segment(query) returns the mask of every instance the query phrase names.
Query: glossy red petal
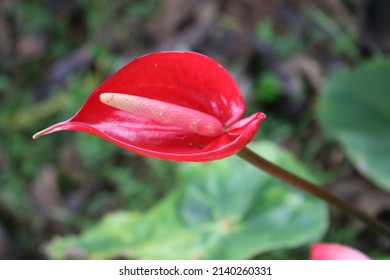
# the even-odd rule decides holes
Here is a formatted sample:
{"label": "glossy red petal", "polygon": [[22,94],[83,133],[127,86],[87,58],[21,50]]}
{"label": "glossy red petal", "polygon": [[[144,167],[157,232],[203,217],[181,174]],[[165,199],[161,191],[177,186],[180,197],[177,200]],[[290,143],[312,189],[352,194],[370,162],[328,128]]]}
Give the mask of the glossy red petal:
{"label": "glossy red petal", "polygon": [[188,132],[179,128],[170,127],[168,131],[167,127],[155,123],[144,126],[145,119],[140,119],[138,125],[130,124],[125,121],[117,123],[102,123],[99,125],[91,125],[79,122],[67,121],[56,124],[36,134],[34,138],[53,132],[63,130],[72,130],[84,132],[98,136],[108,141],[125,149],[141,155],[150,156],[165,160],[180,161],[191,161],[195,162],[210,161],[224,158],[232,155],[238,152],[252,140],[265,116],[263,113],[257,113],[249,117],[242,120],[226,131],[222,136],[214,138],[202,136]]}
{"label": "glossy red petal", "polygon": [[[224,158],[237,152],[251,141],[265,115],[258,113],[237,123],[246,108],[238,88],[233,79],[225,69],[212,59],[200,54],[189,52],[163,52],[143,56],[131,62],[101,84],[91,95],[80,110],[69,120],[52,126],[36,134],[34,138],[59,130],[74,130],[88,133],[98,136],[123,148],[139,154],[156,157],[161,159],[179,161],[207,161]],[[162,101],[196,110],[212,116],[219,120],[227,129],[221,136],[215,137],[202,136],[175,126],[164,125],[160,122],[123,111],[102,103],[99,98],[101,93],[111,92],[143,97]]]}
{"label": "glossy red petal", "polygon": [[344,245],[331,243],[316,243],[311,246],[310,255],[310,260],[369,260],[370,258],[364,254],[359,251],[355,249]]}
{"label": "glossy red petal", "polygon": [[[110,92],[122,93],[132,95],[154,99],[186,107],[206,113],[219,119],[223,125],[228,126],[239,120],[246,108],[240,92],[235,82],[228,72],[217,62],[206,56],[191,52],[160,52],[140,57],[132,61],[102,83],[99,87],[95,89],[82,108],[73,118],[74,121],[81,120],[90,123],[100,121],[103,117],[111,114],[113,110],[100,102],[99,97],[101,93]],[[100,114],[91,114],[93,111]]]}

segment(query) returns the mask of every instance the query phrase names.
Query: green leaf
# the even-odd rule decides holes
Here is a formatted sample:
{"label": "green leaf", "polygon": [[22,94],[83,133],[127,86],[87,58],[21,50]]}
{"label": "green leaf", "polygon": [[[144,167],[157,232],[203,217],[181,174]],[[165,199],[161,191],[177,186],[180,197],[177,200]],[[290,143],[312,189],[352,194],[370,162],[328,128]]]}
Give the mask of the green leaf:
{"label": "green leaf", "polygon": [[390,59],[378,60],[366,63],[355,69],[338,73],[329,79],[326,83],[318,102],[318,114],[320,122],[326,132],[339,141],[345,150],[348,157],[359,171],[377,184],[385,189],[390,190],[390,112],[389,108],[390,102],[390,81],[389,77],[390,69]]}
{"label": "green leaf", "polygon": [[[70,258],[73,252],[81,252],[83,257],[96,259],[120,257],[142,259],[246,259],[260,253],[274,249],[295,247],[319,239],[327,227],[327,209],[323,203],[261,172],[238,157],[232,157],[228,159],[206,163],[184,163],[177,166],[177,187],[155,207],[144,213],[114,213],[108,215],[96,225],[79,236],[55,239],[46,249],[51,258]],[[252,147],[268,159],[312,181],[315,179],[311,173],[301,165],[288,153],[269,143],[262,143]]]}

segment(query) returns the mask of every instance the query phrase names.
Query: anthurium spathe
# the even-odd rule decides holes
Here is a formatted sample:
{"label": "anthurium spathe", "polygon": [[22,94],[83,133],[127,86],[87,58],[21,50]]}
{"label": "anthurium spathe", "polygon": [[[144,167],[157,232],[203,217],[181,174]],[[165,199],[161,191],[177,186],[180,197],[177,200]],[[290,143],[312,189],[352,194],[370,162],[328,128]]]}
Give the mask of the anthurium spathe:
{"label": "anthurium spathe", "polygon": [[331,243],[316,243],[311,245],[310,254],[310,259],[313,260],[369,260],[370,258],[361,252],[355,249],[341,244]]}
{"label": "anthurium spathe", "polygon": [[139,57],[125,66],[106,80],[94,90],[81,109],[69,120],[56,124],[34,135],[34,138],[60,130],[75,130],[95,135],[134,153],[174,161],[207,161],[219,159],[235,154],[251,141],[265,116],[262,112],[240,120],[246,108],[239,89],[231,76],[221,65],[209,57],[194,52],[160,52]]}

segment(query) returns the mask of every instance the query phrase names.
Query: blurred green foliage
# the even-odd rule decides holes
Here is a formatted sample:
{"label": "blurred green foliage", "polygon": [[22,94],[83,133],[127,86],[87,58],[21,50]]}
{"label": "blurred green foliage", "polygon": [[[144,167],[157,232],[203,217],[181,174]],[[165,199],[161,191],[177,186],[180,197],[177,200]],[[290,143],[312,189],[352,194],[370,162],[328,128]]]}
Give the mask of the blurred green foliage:
{"label": "blurred green foliage", "polygon": [[[12,24],[11,37],[39,43],[26,46],[26,54],[15,48],[1,57],[0,70],[0,227],[7,235],[12,248],[10,258],[59,258],[112,257],[121,256],[143,258],[157,257],[166,258],[265,258],[288,259],[307,257],[308,243],[320,239],[327,227],[327,217],[324,205],[257,171],[237,158],[203,164],[179,164],[140,157],[120,149],[98,138],[89,135],[69,132],[49,135],[34,141],[30,138],[35,132],[72,116],[98,84],[129,60],[131,55],[139,54],[152,47],[142,28],[147,20],[155,16],[164,1],[111,1],[105,0],[41,1],[15,1],[0,14]],[[377,141],[382,140],[386,149],[388,119],[385,110],[360,109],[373,118],[353,118],[367,124],[363,126],[348,119],[348,114],[356,109],[349,100],[375,98],[374,107],[387,106],[388,65],[383,71],[362,69],[346,74],[339,74],[327,81],[320,97],[320,119],[327,133],[342,145],[341,154],[346,153],[358,168],[363,167],[354,155],[362,156],[370,165],[361,171],[379,185],[387,185],[387,158],[373,159],[370,151],[380,147]],[[321,152],[334,142],[311,126],[318,119],[311,100],[317,97],[305,84],[302,100],[307,107],[304,113],[289,112],[291,105],[282,94],[283,80],[267,68],[253,76],[254,102],[247,107],[267,112],[267,118],[256,138],[267,138],[291,148],[301,161],[295,160],[289,153],[278,150],[275,145],[265,144],[262,152],[289,168],[313,179],[329,179],[329,174],[318,176],[317,167],[323,167]],[[311,52],[314,45],[321,45],[323,55],[341,58],[359,65],[361,56],[356,43],[358,30],[341,28],[331,17],[312,6],[305,13],[329,35],[314,29],[304,35],[279,28],[271,17],[261,21],[252,33],[270,46],[279,58],[286,59],[297,53]],[[356,228],[337,223],[325,237],[327,241],[359,245]],[[365,129],[382,131],[381,136],[364,143],[363,147],[357,145],[368,135]],[[69,66],[72,56],[85,48],[87,53],[75,60],[87,60],[73,68]],[[341,121],[351,122],[358,137],[349,138]],[[373,255],[383,258],[384,254],[380,247],[372,249]],[[333,164],[330,171],[341,174],[339,163]],[[218,38],[225,38],[223,32],[210,28]],[[197,20],[181,21],[182,29]],[[339,118],[327,115],[336,111],[344,114]],[[357,0],[348,0],[349,5],[355,7]],[[224,48],[233,42],[222,40]],[[38,47],[38,52],[30,53],[31,47]],[[176,246],[181,249],[176,253],[171,248]],[[136,249],[122,251],[118,247]],[[196,46],[201,50],[202,41]]]}
{"label": "blurred green foliage", "polygon": [[272,47],[276,54],[282,57],[285,57],[304,48],[302,41],[299,36],[295,33],[291,33],[279,34],[276,32],[275,27],[272,22],[268,19],[263,19],[257,26],[256,35],[267,44]]}
{"label": "blurred green foliage", "polygon": [[280,83],[279,79],[275,76],[275,74],[268,72],[263,73],[258,79],[255,90],[255,95],[259,102],[262,103],[271,103],[276,101],[280,93]]}
{"label": "blurred green foliage", "polygon": [[328,15],[316,7],[312,6],[308,6],[307,13],[314,24],[318,25],[324,32],[320,32],[313,30],[309,33],[310,41],[313,43],[322,44],[320,43],[325,43],[335,55],[341,55],[346,57],[352,60],[358,59],[359,55],[359,51],[356,43],[358,39],[358,31],[355,25],[350,25],[346,28],[341,26],[336,22]]}
{"label": "blurred green foliage", "polygon": [[[246,259],[273,249],[288,248],[319,240],[326,230],[328,222],[326,207],[323,203],[263,173],[259,173],[257,169],[237,157],[206,163],[182,163],[171,176],[177,177],[176,186],[165,198],[147,212],[121,212],[108,215],[99,223],[78,237],[57,238],[48,247],[49,255],[54,258],[66,258],[79,257],[96,259],[121,257],[143,259]],[[284,166],[293,172],[309,180],[316,181],[311,172],[295,160],[287,151],[282,151],[276,145],[266,142],[255,144],[251,147],[276,164]],[[82,255],[72,256],[72,252],[77,252]]]}
{"label": "blurred green foliage", "polygon": [[323,89],[321,97],[318,101],[318,112],[321,123],[327,132],[341,143],[348,156],[358,170],[378,185],[390,191],[390,165],[388,164],[390,156],[390,112],[389,108],[390,100],[390,81],[389,77],[390,69],[390,59],[378,59],[378,60],[367,62],[354,69],[347,71],[346,70],[335,73],[332,77],[328,79]]}
{"label": "blurred green foliage", "polygon": [[[108,75],[124,63],[122,58],[109,50],[105,41],[110,39],[102,38],[103,28],[108,28],[121,23],[116,20],[137,22],[151,16],[158,7],[160,1],[78,1],[74,10],[59,10],[56,14],[51,10],[55,5],[69,7],[65,2],[43,5],[42,1],[23,1],[17,4],[9,6],[1,13],[15,25],[15,36],[22,38],[34,38],[44,45],[44,52],[35,53],[27,57],[10,56],[0,64],[0,224],[12,241],[10,247],[15,254],[12,258],[43,258],[41,247],[53,233],[79,230],[93,223],[94,219],[109,209],[144,209],[150,207],[169,187],[168,183],[160,188],[147,188],[152,180],[167,182],[158,176],[139,181],[134,181],[139,160],[100,140],[86,135],[53,135],[33,141],[31,137],[36,132],[51,124],[68,118],[75,113],[85,100],[90,92]],[[94,62],[94,69],[82,69],[68,73],[60,72],[62,76],[52,76],[59,73],[51,65],[78,48],[82,44],[88,44],[88,58]],[[161,167],[155,167],[146,160],[141,160],[143,173],[161,173]],[[57,182],[41,182],[42,173],[49,166]],[[41,198],[34,193],[44,187],[54,190]],[[59,61],[56,67],[61,70],[66,69],[67,60]],[[126,13],[120,17],[116,17],[115,10],[126,7]],[[127,29],[125,34],[127,40],[133,40],[130,34],[132,30]],[[140,40],[131,46],[135,49],[144,43]],[[52,208],[46,199],[55,199],[55,204]],[[118,168],[118,162],[127,167]],[[69,18],[79,26],[73,26]],[[51,193],[59,192],[59,198]],[[111,10],[106,6],[117,7]]]}

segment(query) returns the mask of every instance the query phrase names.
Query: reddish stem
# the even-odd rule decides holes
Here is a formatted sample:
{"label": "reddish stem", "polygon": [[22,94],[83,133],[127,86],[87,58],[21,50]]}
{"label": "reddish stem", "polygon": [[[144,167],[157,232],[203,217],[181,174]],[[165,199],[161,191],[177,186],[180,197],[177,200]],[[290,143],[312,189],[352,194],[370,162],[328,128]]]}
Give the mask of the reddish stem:
{"label": "reddish stem", "polygon": [[325,201],[352,216],[358,219],[373,229],[390,238],[390,227],[386,224],[370,216],[364,212],[345,201],[334,195],[324,188],[322,188],[302,178],[297,176],[265,159],[245,146],[237,155],[248,162],[267,173],[299,189]]}

